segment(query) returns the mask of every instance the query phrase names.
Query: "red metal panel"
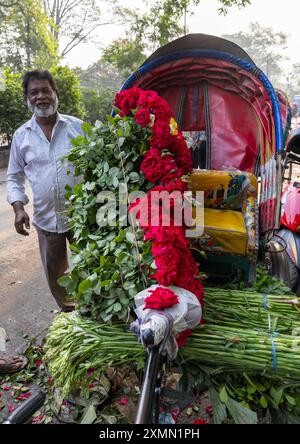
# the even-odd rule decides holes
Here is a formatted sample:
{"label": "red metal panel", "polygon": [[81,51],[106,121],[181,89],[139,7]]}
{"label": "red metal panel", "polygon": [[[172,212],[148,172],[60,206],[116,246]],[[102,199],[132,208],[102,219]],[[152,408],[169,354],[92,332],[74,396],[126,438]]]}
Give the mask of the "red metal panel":
{"label": "red metal panel", "polygon": [[210,84],[208,88],[209,96],[209,103],[211,130],[211,169],[216,170],[226,170],[235,169],[248,172],[254,172],[257,158],[259,154],[259,133],[256,118],[252,109],[246,101],[237,94],[225,91]]}
{"label": "red metal panel", "polygon": [[282,225],[294,232],[300,232],[300,183],[294,182],[286,188],[283,194],[282,199],[283,210],[280,222]]}

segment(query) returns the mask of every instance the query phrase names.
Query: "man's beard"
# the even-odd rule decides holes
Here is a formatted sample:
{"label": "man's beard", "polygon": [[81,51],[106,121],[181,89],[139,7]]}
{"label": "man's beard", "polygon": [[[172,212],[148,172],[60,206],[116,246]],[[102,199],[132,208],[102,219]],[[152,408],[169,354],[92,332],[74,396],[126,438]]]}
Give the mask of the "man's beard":
{"label": "man's beard", "polygon": [[30,102],[28,98],[27,100],[27,105],[29,110],[37,117],[49,117],[55,114],[57,110],[58,106],[58,99],[56,95],[55,94],[54,103],[49,105],[48,108],[40,108],[37,106],[33,106]]}

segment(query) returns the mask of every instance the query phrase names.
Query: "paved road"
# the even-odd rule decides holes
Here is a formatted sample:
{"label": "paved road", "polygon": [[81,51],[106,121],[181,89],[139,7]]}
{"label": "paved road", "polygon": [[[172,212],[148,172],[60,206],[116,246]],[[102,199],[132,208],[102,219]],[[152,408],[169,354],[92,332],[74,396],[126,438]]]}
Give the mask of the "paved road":
{"label": "paved road", "polygon": [[[15,231],[13,226],[14,218],[12,209],[6,201],[6,173],[5,169],[0,169],[0,326],[5,329],[10,339],[7,343],[7,352],[21,350],[26,344],[27,338],[40,337],[44,335],[55,313],[53,312],[57,307],[48,289],[39,256],[37,237],[34,227],[30,227],[30,235],[26,237],[18,235]],[[31,201],[26,207],[28,214],[32,216],[32,206]],[[26,191],[31,199],[30,185],[26,184]]]}

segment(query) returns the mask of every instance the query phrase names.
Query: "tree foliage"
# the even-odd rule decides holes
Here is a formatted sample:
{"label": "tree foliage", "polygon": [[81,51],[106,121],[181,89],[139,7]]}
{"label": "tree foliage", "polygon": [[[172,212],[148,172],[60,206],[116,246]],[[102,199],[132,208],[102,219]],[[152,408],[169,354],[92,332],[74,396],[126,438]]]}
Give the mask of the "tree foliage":
{"label": "tree foliage", "polygon": [[97,120],[103,122],[107,119],[107,115],[111,113],[115,93],[111,89],[107,88],[99,88],[98,90],[88,89],[82,89],[82,99],[85,111],[85,119],[90,124],[94,125]]}
{"label": "tree foliage", "polygon": [[20,126],[27,120],[30,118],[30,114],[23,99],[23,96],[21,82],[21,76],[18,74],[12,74],[7,68],[4,72],[4,87],[0,89],[0,133],[4,139],[5,142],[10,143],[14,132]]}
{"label": "tree foliage", "polygon": [[40,0],[17,0],[13,2],[0,2],[0,15],[1,21],[0,36],[2,44],[0,50],[1,65],[9,67],[14,72],[19,72],[36,67],[40,67],[49,68],[57,62],[57,46],[50,29],[50,24],[42,9]]}
{"label": "tree foliage", "polygon": [[257,23],[251,23],[248,32],[240,32],[229,35],[223,35],[223,37],[240,45],[250,56],[253,60],[266,74],[274,83],[282,73],[281,62],[285,59],[281,54],[283,47],[286,46],[288,36],[282,32],[275,32],[271,27],[263,27]]}
{"label": "tree foliage", "polygon": [[115,69],[118,76],[122,77],[123,80],[125,80],[134,72],[135,72],[144,61],[146,57],[144,53],[144,48],[142,44],[137,40],[133,41],[133,40],[124,39],[122,40],[116,40],[104,50],[101,60],[102,61],[111,65]]}
{"label": "tree foliage", "polygon": [[101,59],[91,65],[86,69],[76,68],[76,73],[80,79],[81,86],[84,88],[93,89],[97,91],[102,88],[108,88],[116,92],[119,90],[122,84],[122,79],[120,75],[117,71],[111,64],[107,63]]}
{"label": "tree foliage", "polygon": [[76,73],[80,80],[80,86],[82,94],[82,99],[85,110],[85,118],[90,124],[94,124],[96,120],[105,121],[107,115],[111,113],[112,105],[114,96],[121,87],[123,80],[122,75],[112,65],[105,62],[102,59],[90,65],[87,69],[76,68]]}
{"label": "tree foliage", "polygon": [[59,66],[51,69],[50,71],[56,81],[58,86],[59,96],[59,111],[64,114],[68,114],[79,118],[83,118],[85,113],[84,108],[82,102],[82,94],[80,88],[79,80],[74,70],[64,67]]}
{"label": "tree foliage", "polygon": [[294,64],[290,73],[289,72],[288,81],[289,92],[291,95],[296,94],[300,94],[300,63],[295,63],[297,64]]}
{"label": "tree foliage", "polygon": [[[23,97],[22,88],[22,78],[21,74],[12,74],[8,68],[4,72],[4,85],[1,84],[0,93],[0,133],[9,144],[14,133],[17,128],[30,119],[31,114],[28,110]],[[79,82],[78,78],[73,71],[65,67],[56,67],[50,70],[57,82],[59,91],[59,111],[64,114],[68,114],[80,118],[84,118],[84,108],[82,102],[82,95],[79,86]]]}
{"label": "tree foliage", "polygon": [[[96,0],[42,0],[44,11],[52,21],[52,33],[57,43],[61,43],[60,55],[63,57],[67,54],[80,43],[85,41],[99,26],[102,26],[111,22],[111,20],[103,18],[102,9],[102,5],[104,8],[105,1],[101,1],[101,9]],[[62,42],[62,38],[64,38],[64,42]]]}
{"label": "tree foliage", "polygon": [[[187,31],[183,18],[194,13],[196,7],[200,4],[201,0],[148,0],[148,12],[145,14],[141,14],[136,10],[132,10],[128,8],[121,9],[119,12],[129,25],[129,29],[128,33],[131,37],[133,34],[135,40],[140,42],[145,48],[150,48],[152,51],[158,47],[167,43],[175,38],[185,34]],[[241,7],[251,3],[251,0],[218,0],[220,4],[220,8],[218,10],[220,14],[226,14],[230,6],[237,6]]]}

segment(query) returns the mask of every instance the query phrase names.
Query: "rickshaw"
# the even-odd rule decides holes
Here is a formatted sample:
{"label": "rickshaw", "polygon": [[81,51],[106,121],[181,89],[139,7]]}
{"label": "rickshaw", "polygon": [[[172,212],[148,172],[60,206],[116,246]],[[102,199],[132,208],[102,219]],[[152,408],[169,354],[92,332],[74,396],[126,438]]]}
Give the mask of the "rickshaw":
{"label": "rickshaw", "polygon": [[271,273],[275,275],[286,283],[299,297],[300,291],[300,190],[300,173],[299,169],[300,161],[300,128],[295,128],[290,134],[287,140],[283,158],[282,171],[283,169],[283,189],[281,201],[280,229],[273,236],[268,245],[268,251],[266,255],[266,262],[269,267]]}
{"label": "rickshaw", "polygon": [[[174,111],[178,125],[184,133],[191,150],[194,170],[189,180],[191,192],[203,191],[204,195],[204,231],[202,235],[190,240],[191,247],[199,259],[201,270],[206,272],[215,279],[226,279],[233,275],[244,276],[250,283],[254,278],[259,250],[264,248],[280,227],[280,200],[282,184],[282,151],[284,147],[284,130],[289,117],[284,96],[276,92],[265,75],[239,46],[222,38],[201,34],[191,34],[176,40],[158,49],[145,62],[123,85],[122,90],[136,86],[146,90],[154,90],[167,101]],[[137,424],[158,423],[162,376],[160,346],[153,346],[153,333],[146,330],[142,342],[148,347],[148,359],[144,373],[144,379],[136,419]],[[206,257],[202,261],[202,251]]]}
{"label": "rickshaw", "polygon": [[285,98],[282,92],[276,92],[267,77],[238,45],[218,37],[202,34],[190,34],[165,45],[152,54],[145,62],[123,85],[122,90],[135,86],[158,92],[173,108],[177,121],[186,138],[192,154],[194,171],[190,179],[190,188],[194,194],[198,191],[204,191],[204,233],[196,239],[191,239],[191,246],[201,265],[201,270],[216,280],[232,277],[244,278],[250,282],[254,280],[258,254],[279,228],[282,175],[281,159],[284,146],[284,135],[289,117]]}
{"label": "rickshaw", "polygon": [[[245,51],[232,42],[218,37],[201,34],[189,34],[158,49],[145,62],[123,85],[122,90],[134,87],[155,91],[166,100],[173,109],[178,124],[185,136],[191,151],[194,169],[189,181],[189,186],[194,196],[198,190],[204,192],[204,232],[196,238],[190,238],[190,245],[200,265],[200,269],[216,282],[233,277],[246,280],[250,283],[254,280],[258,256],[267,250],[272,252],[270,244],[280,226],[282,175],[282,154],[291,119],[291,111],[285,94],[275,90],[266,76],[254,63]],[[136,423],[154,423],[158,421],[161,376],[159,348],[150,346],[153,336],[150,330],[143,341],[148,347],[148,361],[145,368],[145,376],[138,409]]]}

